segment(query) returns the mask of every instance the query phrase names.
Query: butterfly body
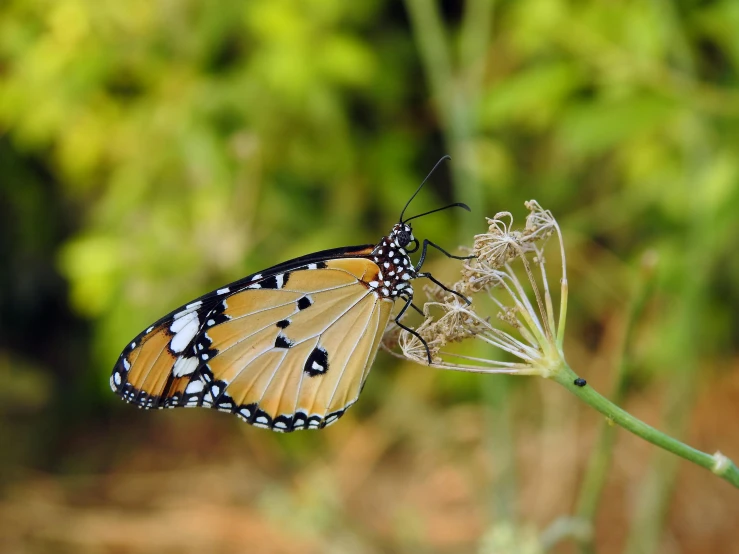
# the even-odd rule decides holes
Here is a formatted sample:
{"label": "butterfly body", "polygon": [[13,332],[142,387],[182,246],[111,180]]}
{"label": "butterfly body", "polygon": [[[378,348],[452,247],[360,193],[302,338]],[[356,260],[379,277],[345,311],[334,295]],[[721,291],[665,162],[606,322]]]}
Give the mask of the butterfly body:
{"label": "butterfly body", "polygon": [[336,421],[356,400],[364,384],[397,298],[406,299],[405,312],[414,294],[410,281],[420,275],[405,247],[412,242],[418,247],[409,224],[400,222],[378,244],[328,250],[290,260],[216,290],[173,311],[138,335],[122,352],[111,376],[111,388],[125,400],[143,408],[209,407],[237,415],[250,424],[282,432],[324,427]]}

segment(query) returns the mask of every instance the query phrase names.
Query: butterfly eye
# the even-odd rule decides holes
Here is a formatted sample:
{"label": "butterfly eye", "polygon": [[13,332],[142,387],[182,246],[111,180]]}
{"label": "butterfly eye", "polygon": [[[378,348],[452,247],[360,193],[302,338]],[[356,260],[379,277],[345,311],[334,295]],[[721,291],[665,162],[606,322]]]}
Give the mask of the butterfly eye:
{"label": "butterfly eye", "polygon": [[399,231],[396,238],[397,242],[400,247],[404,247],[410,243],[411,241],[409,232],[405,230],[400,230],[402,231]]}

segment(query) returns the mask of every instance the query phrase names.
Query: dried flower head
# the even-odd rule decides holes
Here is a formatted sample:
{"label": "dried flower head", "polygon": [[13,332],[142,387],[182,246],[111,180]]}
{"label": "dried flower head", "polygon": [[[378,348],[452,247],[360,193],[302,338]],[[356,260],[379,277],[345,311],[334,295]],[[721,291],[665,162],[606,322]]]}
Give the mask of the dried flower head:
{"label": "dried flower head", "polygon": [[[560,228],[551,213],[533,200],[525,204],[529,211],[524,228],[519,230],[513,227],[513,215],[509,212],[501,212],[487,219],[488,232],[475,236],[472,251],[476,258],[464,262],[460,280],[452,286],[453,290],[473,299],[469,306],[457,296],[437,286],[425,287],[428,298],[423,310],[427,319],[415,330],[423,340],[403,330],[396,340],[385,340],[384,347],[392,351],[395,342],[405,358],[428,366],[427,345],[431,355],[433,367],[465,371],[534,374],[550,377],[564,362],[562,347],[565,325],[567,294],[566,264]],[[561,263],[561,288],[558,310],[555,309],[549,286],[544,249],[547,240],[555,234],[558,238]],[[442,350],[449,344],[470,339],[479,340],[504,353],[505,360],[471,357]],[[494,316],[480,315],[486,304],[498,307]],[[526,280],[520,280],[519,275],[526,275]]]}

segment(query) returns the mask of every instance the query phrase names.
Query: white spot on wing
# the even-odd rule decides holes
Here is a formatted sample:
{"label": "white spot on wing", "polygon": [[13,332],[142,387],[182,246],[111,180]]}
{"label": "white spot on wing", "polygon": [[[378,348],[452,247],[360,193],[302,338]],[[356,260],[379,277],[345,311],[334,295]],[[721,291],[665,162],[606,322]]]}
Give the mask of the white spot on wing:
{"label": "white spot on wing", "polygon": [[192,374],[198,366],[198,362],[197,358],[191,357],[186,357],[182,356],[178,358],[173,367],[173,376],[178,378],[183,376]]}
{"label": "white spot on wing", "polygon": [[178,321],[186,316],[193,317],[189,315],[192,314],[202,305],[202,301],[197,301],[199,302],[192,303],[188,305],[181,311],[175,314],[173,318],[175,321],[172,326],[174,326],[177,320]]}
{"label": "white spot on wing", "polygon": [[226,294],[230,292],[230,289],[227,287],[223,288],[216,291],[217,295],[219,295]]}
{"label": "white spot on wing", "polygon": [[170,342],[170,347],[173,352],[182,352],[197,334],[200,324],[196,313],[185,314],[180,318],[175,320],[170,327],[170,332],[176,333]]}
{"label": "white spot on wing", "polygon": [[194,320],[197,321],[198,319],[196,313],[189,313],[182,316],[176,319],[173,322],[170,327],[170,331],[173,333],[177,333],[185,327]]}
{"label": "white spot on wing", "polygon": [[131,366],[130,367],[130,363],[124,356],[123,360],[123,364],[125,371],[129,371]]}
{"label": "white spot on wing", "polygon": [[281,289],[283,287],[284,283],[284,276],[283,274],[279,274],[275,276],[276,283],[276,287],[277,289]]}
{"label": "white spot on wing", "polygon": [[259,279],[263,276],[262,275],[258,273],[259,274],[255,274],[251,279],[251,281],[254,281]]}
{"label": "white spot on wing", "polygon": [[197,394],[203,390],[204,385],[202,381],[196,380],[198,381],[193,381],[188,384],[185,390],[185,394]]}

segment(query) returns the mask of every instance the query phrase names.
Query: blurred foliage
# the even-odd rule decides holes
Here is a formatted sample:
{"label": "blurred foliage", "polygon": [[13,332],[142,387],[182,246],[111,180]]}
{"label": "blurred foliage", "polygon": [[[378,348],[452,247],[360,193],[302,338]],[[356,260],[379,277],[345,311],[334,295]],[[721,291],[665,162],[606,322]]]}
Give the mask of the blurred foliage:
{"label": "blurred foliage", "polygon": [[[688,372],[714,368],[707,382],[718,380],[732,368],[739,340],[739,266],[734,251],[739,229],[739,86],[739,4],[733,0],[624,2],[547,0],[441,2],[441,36],[423,23],[431,2],[308,0],[155,0],[7,0],[0,5],[0,371],[3,467],[24,468],[84,472],[104,469],[137,445],[137,427],[156,424],[121,405],[107,391],[108,373],[122,346],[143,327],[179,304],[245,274],[307,252],[342,245],[375,242],[389,228],[423,176],[443,153],[454,152],[453,165],[438,172],[410,209],[417,213],[453,200],[474,202],[474,214],[442,213],[417,222],[417,234],[452,248],[459,238],[454,221],[469,229],[483,229],[482,217],[505,209],[520,214],[522,200],[535,198],[558,217],[568,242],[571,277],[568,349],[587,377],[607,386],[609,336],[639,280],[641,255],[650,251],[658,256],[655,293],[634,332],[628,379],[642,390],[654,381],[668,385],[677,366],[692,359]],[[362,418],[376,417],[384,426],[365,428],[380,453],[400,444],[454,458],[441,441],[455,430],[445,429],[458,402],[479,406],[481,379],[467,375],[431,375],[413,367],[389,374],[390,360],[381,354],[356,412],[326,436],[276,437],[265,433],[252,440],[300,481],[300,465],[315,456],[314,444],[331,445],[350,430],[362,432]],[[336,536],[336,544],[347,545],[377,533],[386,538],[365,551],[416,551],[424,531],[415,531],[413,510],[402,530],[371,529],[345,515],[357,529],[338,533],[332,520],[346,508],[329,475],[317,471],[302,491],[323,490],[318,509],[284,482],[262,496],[262,511]],[[83,449],[82,426],[126,447]],[[484,530],[474,524],[462,539],[438,539],[445,545],[477,543]],[[428,266],[441,275],[454,275],[455,267],[436,256]],[[528,426],[544,409],[514,408]],[[487,501],[483,492],[469,494],[484,515]],[[460,439],[472,458],[486,449]],[[479,22],[490,23],[490,34],[480,33]],[[543,511],[539,523],[561,513]]]}

